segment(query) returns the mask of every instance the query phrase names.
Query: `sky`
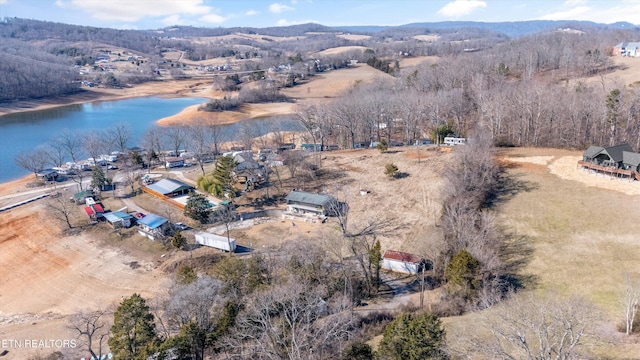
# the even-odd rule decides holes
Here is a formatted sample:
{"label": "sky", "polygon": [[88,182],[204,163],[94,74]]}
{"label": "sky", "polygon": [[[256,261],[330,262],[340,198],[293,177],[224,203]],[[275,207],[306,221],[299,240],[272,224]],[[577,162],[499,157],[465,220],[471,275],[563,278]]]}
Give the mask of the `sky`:
{"label": "sky", "polygon": [[264,27],[293,25],[312,22],[328,26],[369,25],[391,26],[419,22],[458,21],[478,21],[491,22],[537,20],[586,20],[603,23],[625,21],[635,24],[640,23],[640,0],[275,0],[271,1],[263,0],[0,0],[0,17],[17,17],[80,25],[126,29],[158,29],[176,25],[187,25],[201,27]]}

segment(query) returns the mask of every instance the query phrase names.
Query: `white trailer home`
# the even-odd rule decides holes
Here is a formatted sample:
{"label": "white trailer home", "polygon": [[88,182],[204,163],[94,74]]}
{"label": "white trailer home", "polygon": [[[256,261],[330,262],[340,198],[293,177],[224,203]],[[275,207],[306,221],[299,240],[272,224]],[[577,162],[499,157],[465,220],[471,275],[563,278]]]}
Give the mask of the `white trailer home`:
{"label": "white trailer home", "polygon": [[466,142],[466,138],[458,137],[445,137],[444,140],[444,144],[450,146],[464,145]]}
{"label": "white trailer home", "polygon": [[236,242],[234,238],[229,239],[225,236],[221,236],[205,232],[197,232],[195,236],[196,243],[229,252],[229,251],[234,252],[236,248]]}

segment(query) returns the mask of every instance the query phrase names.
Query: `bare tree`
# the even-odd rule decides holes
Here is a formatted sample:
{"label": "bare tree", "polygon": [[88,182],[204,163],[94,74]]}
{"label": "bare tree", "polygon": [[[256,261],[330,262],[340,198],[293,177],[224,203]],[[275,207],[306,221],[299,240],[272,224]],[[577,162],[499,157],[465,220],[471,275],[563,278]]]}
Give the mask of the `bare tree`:
{"label": "bare tree", "polygon": [[250,298],[247,305],[247,310],[238,320],[238,325],[232,336],[233,349],[243,358],[249,357],[289,359],[325,359],[337,355],[342,343],[350,338],[350,331],[354,320],[349,311],[344,311],[343,302],[326,302],[321,298],[325,287],[309,284],[292,278],[286,283],[277,285]]}
{"label": "bare tree", "polygon": [[34,176],[45,167],[48,161],[47,153],[43,148],[38,148],[28,152],[23,152],[17,155],[15,160],[17,165],[29,171],[34,173]]}
{"label": "bare tree", "polygon": [[630,336],[633,332],[634,323],[638,309],[638,305],[640,298],[640,282],[636,279],[632,278],[632,274],[626,273],[624,275],[624,293],[621,300],[624,307],[625,321],[625,334]]}
{"label": "bare tree", "polygon": [[47,207],[51,210],[49,213],[53,216],[58,220],[62,222],[66,225],[68,229],[72,229],[73,227],[71,223],[71,214],[75,211],[74,203],[60,195],[55,195],[49,197],[45,203]]}
{"label": "bare tree", "polygon": [[162,152],[162,148],[163,138],[162,133],[163,129],[157,126],[149,127],[143,136],[142,141],[142,145],[146,151],[146,159],[148,166],[148,171],[150,174],[152,162],[155,160],[153,156],[159,156]]}
{"label": "bare tree", "polygon": [[229,255],[233,254],[233,251],[231,250],[230,233],[230,229],[231,225],[237,218],[237,214],[234,207],[233,203],[229,203],[227,204],[219,204],[211,214],[211,218],[212,222],[222,223],[225,225],[228,244],[229,250],[230,248]]}
{"label": "bare tree", "polygon": [[171,126],[163,129],[164,138],[167,144],[176,156],[178,156],[183,148],[186,144],[187,134],[186,128],[181,126]]}
{"label": "bare tree", "polygon": [[210,156],[213,135],[210,127],[206,125],[201,121],[195,121],[197,122],[187,128],[187,141],[189,144],[190,150],[193,151],[195,159],[196,159],[202,172],[202,176],[206,175],[204,168],[205,157]]}
{"label": "bare tree", "polygon": [[248,121],[245,121],[239,124],[240,128],[238,132],[237,136],[245,150],[251,150],[256,137],[258,136],[256,125]]}
{"label": "bare tree", "polygon": [[[78,163],[82,154],[82,141],[79,135],[68,130],[64,130],[62,134],[53,140],[57,144],[54,146],[59,146],[64,149],[65,153],[71,160],[74,164]],[[79,169],[73,179],[78,185],[80,192],[83,188],[83,169]]]}
{"label": "bare tree", "polygon": [[498,309],[485,317],[483,326],[490,330],[493,336],[491,341],[476,339],[470,339],[468,351],[472,353],[480,353],[495,359],[538,359],[545,360],[585,358],[587,345],[596,343],[598,339],[594,331],[600,319],[598,312],[589,302],[581,298],[563,298],[553,295],[539,297],[531,293],[514,296],[500,305]]}
{"label": "bare tree", "polygon": [[128,144],[132,137],[131,132],[130,126],[125,123],[116,125],[108,131],[109,136],[111,140],[110,141],[121,154],[122,155],[126,152]]}
{"label": "bare tree", "polygon": [[77,335],[82,344],[94,359],[101,359],[106,348],[105,349],[106,342],[110,334],[110,326],[105,322],[106,312],[101,310],[87,313],[80,313],[73,317],[71,328]]}

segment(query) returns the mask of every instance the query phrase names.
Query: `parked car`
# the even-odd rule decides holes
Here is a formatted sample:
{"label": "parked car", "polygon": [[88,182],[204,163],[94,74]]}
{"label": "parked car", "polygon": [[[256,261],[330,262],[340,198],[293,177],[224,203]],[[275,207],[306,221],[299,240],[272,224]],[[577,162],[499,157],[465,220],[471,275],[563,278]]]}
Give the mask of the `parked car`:
{"label": "parked car", "polygon": [[175,222],[175,226],[177,229],[184,230],[188,230],[189,228],[188,226],[180,222],[176,223]]}
{"label": "parked car", "polygon": [[106,168],[109,170],[117,170],[118,168],[118,166],[114,165],[110,165]]}

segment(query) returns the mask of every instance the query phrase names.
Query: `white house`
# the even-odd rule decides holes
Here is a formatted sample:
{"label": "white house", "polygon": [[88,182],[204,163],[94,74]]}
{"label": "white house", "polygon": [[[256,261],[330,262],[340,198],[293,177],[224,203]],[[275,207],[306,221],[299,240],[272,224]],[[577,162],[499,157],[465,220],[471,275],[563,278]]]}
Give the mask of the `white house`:
{"label": "white house", "polygon": [[424,259],[417,255],[393,250],[386,250],[383,256],[383,261],[382,268],[392,271],[405,273],[416,274],[421,271],[426,264]]}

